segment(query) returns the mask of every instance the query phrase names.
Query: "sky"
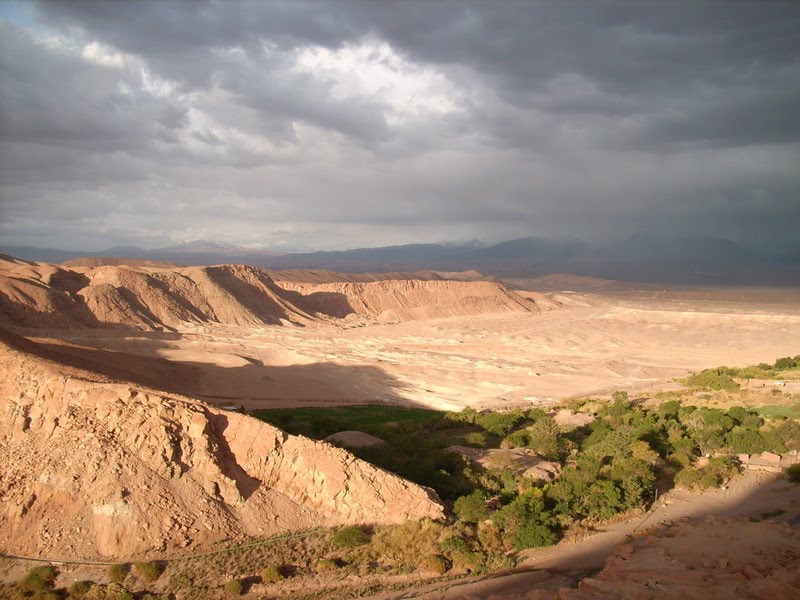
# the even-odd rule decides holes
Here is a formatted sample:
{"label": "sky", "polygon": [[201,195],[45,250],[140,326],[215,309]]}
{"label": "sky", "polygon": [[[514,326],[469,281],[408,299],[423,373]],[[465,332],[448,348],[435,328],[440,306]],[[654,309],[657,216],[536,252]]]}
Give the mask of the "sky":
{"label": "sky", "polygon": [[525,236],[572,237],[595,241],[622,239],[638,231],[726,237],[759,249],[797,243],[800,223],[800,2],[660,2],[320,1],[52,2],[0,0],[0,244],[97,251],[116,245],[161,247],[196,238],[281,250],[334,249],[425,242],[481,240],[487,243]]}

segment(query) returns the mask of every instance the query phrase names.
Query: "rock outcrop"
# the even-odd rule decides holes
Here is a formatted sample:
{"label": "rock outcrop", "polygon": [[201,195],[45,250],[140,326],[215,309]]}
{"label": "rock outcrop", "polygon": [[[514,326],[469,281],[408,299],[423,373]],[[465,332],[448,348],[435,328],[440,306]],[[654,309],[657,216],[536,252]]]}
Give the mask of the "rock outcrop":
{"label": "rock outcrop", "polygon": [[343,282],[320,284],[281,282],[281,288],[302,293],[303,305],[309,310],[341,318],[355,316],[378,321],[403,321],[511,312],[527,313],[542,310],[535,302],[516,294],[499,283],[484,281],[416,280],[393,280],[389,281],[355,282]]}
{"label": "rock outcrop", "polygon": [[[278,285],[265,270],[243,265],[226,265],[202,267],[140,266],[111,265],[67,267],[0,257],[0,318],[13,325],[31,328],[131,328],[141,330],[178,330],[196,325],[217,324],[240,326],[257,326],[288,324],[305,325],[351,317],[382,321],[410,320],[504,312],[538,312],[548,303],[524,297],[495,282],[409,279],[357,282],[315,283],[283,281]],[[322,277],[319,272],[310,272],[309,279]]]}
{"label": "rock outcrop", "polygon": [[395,523],[410,519],[443,517],[443,510],[436,494],[359,460],[343,449],[286,433],[251,417],[220,411],[195,400],[107,379],[87,371],[61,365],[36,355],[36,344],[5,331],[0,342],[0,525],[0,551],[10,554],[50,557],[150,557],[233,538],[270,534],[318,526],[351,523]]}

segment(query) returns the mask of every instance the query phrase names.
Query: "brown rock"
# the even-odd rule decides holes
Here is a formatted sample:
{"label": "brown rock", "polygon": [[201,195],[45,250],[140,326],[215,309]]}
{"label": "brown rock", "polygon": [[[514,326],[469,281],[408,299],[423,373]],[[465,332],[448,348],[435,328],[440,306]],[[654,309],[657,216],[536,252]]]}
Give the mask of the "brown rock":
{"label": "brown rock", "polygon": [[313,527],[349,523],[398,523],[410,519],[443,517],[444,511],[435,493],[359,460],[343,449],[286,433],[254,418],[221,411],[191,399],[99,379],[96,374],[66,368],[35,355],[36,345],[6,332],[0,339],[0,470],[0,482],[15,482],[5,490],[0,510],[0,551],[31,556],[123,557],[148,556],[184,546],[186,538],[174,530],[186,531],[193,545],[246,536],[261,536]]}

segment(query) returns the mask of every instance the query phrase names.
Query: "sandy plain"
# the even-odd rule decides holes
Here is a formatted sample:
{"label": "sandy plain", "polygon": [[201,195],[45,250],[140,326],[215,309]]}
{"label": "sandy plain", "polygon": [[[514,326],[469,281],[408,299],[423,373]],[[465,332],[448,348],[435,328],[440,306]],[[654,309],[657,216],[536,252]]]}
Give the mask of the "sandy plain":
{"label": "sandy plain", "polygon": [[176,332],[139,332],[99,329],[38,331],[37,339],[56,341],[66,351],[80,352],[76,346],[101,350],[101,362],[107,369],[116,366],[145,376],[156,368],[169,369],[169,387],[218,405],[239,404],[249,409],[355,404],[376,402],[454,410],[469,406],[480,409],[525,404],[539,404],[574,396],[608,393],[619,388],[639,393],[696,370],[721,365],[738,366],[773,361],[780,356],[797,354],[800,343],[800,290],[792,288],[705,290],[612,289],[607,292],[550,292],[560,307],[539,313],[508,313],[388,323],[361,321],[294,326],[189,325]]}

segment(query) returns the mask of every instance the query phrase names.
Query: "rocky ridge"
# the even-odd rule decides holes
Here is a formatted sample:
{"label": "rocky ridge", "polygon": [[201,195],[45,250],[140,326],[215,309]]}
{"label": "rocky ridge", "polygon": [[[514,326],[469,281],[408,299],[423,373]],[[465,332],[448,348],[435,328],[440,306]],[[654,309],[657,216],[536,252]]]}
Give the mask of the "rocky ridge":
{"label": "rocky ridge", "polygon": [[[479,281],[404,279],[361,282],[308,283],[284,280],[277,284],[265,270],[243,265],[224,265],[201,267],[107,265],[70,267],[30,262],[0,256],[0,318],[12,325],[30,328],[129,328],[148,331],[179,330],[197,325],[216,324],[253,327],[291,324],[299,326],[348,318],[388,321],[476,315],[500,312],[534,312],[551,307],[547,302],[524,297],[495,282]],[[314,271],[309,275],[312,279],[324,276]]]}
{"label": "rocky ridge", "polygon": [[0,464],[0,551],[10,554],[49,557],[117,558],[152,557],[247,536],[261,536],[319,526],[362,523],[396,523],[411,519],[443,517],[443,509],[435,493],[360,461],[345,450],[287,433],[246,415],[221,411],[194,400],[104,378],[89,372],[60,365],[36,355],[36,344],[5,331],[0,342]]}

